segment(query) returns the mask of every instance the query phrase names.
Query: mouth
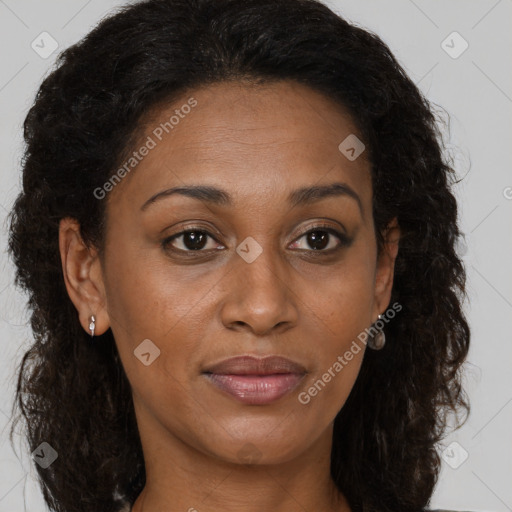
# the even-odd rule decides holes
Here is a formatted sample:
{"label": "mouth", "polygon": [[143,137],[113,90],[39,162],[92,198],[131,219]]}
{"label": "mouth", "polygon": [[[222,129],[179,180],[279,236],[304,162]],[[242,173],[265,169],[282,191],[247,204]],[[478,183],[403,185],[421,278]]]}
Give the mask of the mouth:
{"label": "mouth", "polygon": [[258,358],[251,356],[242,356],[224,360],[206,369],[203,374],[211,384],[221,391],[240,402],[251,405],[263,405],[272,403],[293,391],[300,383],[308,371],[301,365],[285,357],[271,356],[264,358]]}

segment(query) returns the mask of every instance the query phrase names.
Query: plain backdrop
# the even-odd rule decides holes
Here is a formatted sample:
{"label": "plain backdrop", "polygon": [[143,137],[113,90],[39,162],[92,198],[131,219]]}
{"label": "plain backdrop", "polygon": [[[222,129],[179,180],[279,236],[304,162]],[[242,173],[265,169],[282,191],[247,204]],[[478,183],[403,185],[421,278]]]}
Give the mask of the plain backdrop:
{"label": "plain backdrop", "polygon": [[[512,315],[512,174],[511,170],[512,156],[512,74],[510,65],[512,0],[451,0],[442,2],[431,0],[330,0],[328,5],[350,21],[377,33],[389,46],[408,73],[431,102],[444,109],[449,128],[444,135],[462,181],[455,190],[461,209],[461,225],[465,235],[458,248],[467,266],[469,301],[466,308],[472,331],[472,344],[465,374],[466,389],[471,401],[472,411],[466,425],[449,435],[439,450],[443,455],[443,469],[430,507],[458,510],[512,512],[512,342],[510,322]],[[8,439],[16,366],[32,340],[24,297],[13,285],[14,269],[5,252],[7,239],[5,218],[20,187],[20,161],[22,154],[22,123],[42,79],[52,66],[58,52],[81,38],[111,9],[123,3],[112,0],[0,0],[0,148],[0,341],[0,512],[46,511],[29,452],[22,438],[16,437],[16,454],[12,449]],[[51,55],[41,55],[32,48],[32,41],[40,41],[44,31],[59,45]]]}

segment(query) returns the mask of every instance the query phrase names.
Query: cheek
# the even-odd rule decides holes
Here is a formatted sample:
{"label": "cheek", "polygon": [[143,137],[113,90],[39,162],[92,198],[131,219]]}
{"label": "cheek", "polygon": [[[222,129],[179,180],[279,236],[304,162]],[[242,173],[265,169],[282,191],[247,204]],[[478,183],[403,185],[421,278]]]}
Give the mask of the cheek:
{"label": "cheek", "polygon": [[[111,317],[111,325],[127,377],[136,391],[157,408],[159,403],[178,408],[190,409],[184,398],[190,394],[190,375],[194,373],[197,363],[196,359],[205,339],[205,329],[215,314],[215,304],[212,300],[216,290],[215,286],[224,273],[210,272],[198,275],[192,271],[184,272],[182,268],[170,265],[154,251],[136,251],[126,247],[123,251],[109,259],[109,313]],[[143,362],[144,357],[151,362],[147,367]]]}
{"label": "cheek", "polygon": [[363,251],[353,251],[341,264],[331,268],[323,269],[316,275],[314,280],[309,283],[308,290],[303,292],[307,295],[309,303],[315,305],[314,309],[330,333],[344,340],[348,337],[355,336],[363,329],[369,325],[374,297],[375,268],[371,261],[367,250]]}
{"label": "cheek", "polygon": [[167,333],[200,302],[210,281],[214,282],[213,278],[196,280],[193,272],[184,272],[181,267],[169,264],[159,247],[153,247],[137,246],[131,239],[136,240],[137,234],[113,236],[106,257],[105,271],[107,288],[108,308],[113,324],[118,324],[121,329],[128,332],[134,341],[150,337],[161,338]]}
{"label": "cheek", "polygon": [[364,347],[355,345],[350,351],[351,357],[350,361],[346,360],[344,355],[347,351],[341,351],[317,374],[311,375],[304,387],[297,395],[297,400],[303,411],[303,417],[322,425],[330,424],[344,405],[358,377],[364,354]]}
{"label": "cheek", "polygon": [[317,312],[315,323],[317,328],[311,330],[313,340],[308,351],[314,365],[302,391],[297,397],[298,402],[305,408],[304,412],[324,424],[330,423],[343,406],[351,391],[359,373],[366,347],[362,335],[369,325],[371,310],[371,287],[364,285],[359,281],[350,279],[343,282],[331,283],[325,299],[317,302],[315,308]]}
{"label": "cheek", "polygon": [[327,421],[331,421],[344,404],[358,376],[366,348],[362,335],[371,322],[374,286],[374,269],[366,251],[349,257],[336,271],[330,271],[328,276],[320,276],[303,291],[306,305],[305,314],[313,318],[317,329],[311,329],[313,339],[309,350],[311,358],[316,363],[301,396],[297,399],[306,407],[312,407],[315,414]]}

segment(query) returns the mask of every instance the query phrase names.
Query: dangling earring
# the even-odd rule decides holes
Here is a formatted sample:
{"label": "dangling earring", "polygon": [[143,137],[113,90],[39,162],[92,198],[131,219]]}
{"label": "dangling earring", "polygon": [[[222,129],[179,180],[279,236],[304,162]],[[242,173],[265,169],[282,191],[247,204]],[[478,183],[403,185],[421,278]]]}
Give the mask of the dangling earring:
{"label": "dangling earring", "polygon": [[368,341],[367,343],[368,347],[374,350],[381,350],[384,346],[386,341],[384,332],[381,326],[377,326],[378,322],[382,323],[381,319],[382,315],[379,314],[376,322],[374,323],[375,327],[378,331],[375,335],[368,335]]}
{"label": "dangling earring", "polygon": [[93,314],[90,318],[91,320],[89,325],[89,329],[91,333],[91,338],[94,337],[95,327],[95,317]]}

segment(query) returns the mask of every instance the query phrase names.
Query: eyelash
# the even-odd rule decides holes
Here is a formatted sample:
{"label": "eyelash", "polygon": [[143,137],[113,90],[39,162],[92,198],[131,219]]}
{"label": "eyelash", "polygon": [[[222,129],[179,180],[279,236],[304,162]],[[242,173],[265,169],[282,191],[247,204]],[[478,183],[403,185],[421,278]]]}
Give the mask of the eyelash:
{"label": "eyelash", "polygon": [[[313,253],[316,255],[329,255],[340,250],[345,247],[347,247],[351,244],[352,240],[343,233],[327,225],[319,224],[300,233],[298,237],[294,239],[293,243],[299,240],[306,235],[312,232],[323,231],[335,236],[339,239],[339,243],[337,247],[325,250],[326,249],[297,249],[300,251]],[[177,249],[171,246],[170,250],[168,247],[172,241],[188,233],[193,232],[205,234],[214,240],[219,243],[216,239],[210,232],[199,226],[189,226],[187,229],[168,237],[162,241],[162,246],[164,250],[173,252],[188,257],[196,257],[201,253],[210,253],[219,249],[212,249],[206,250],[202,249],[194,250],[190,250]]]}

